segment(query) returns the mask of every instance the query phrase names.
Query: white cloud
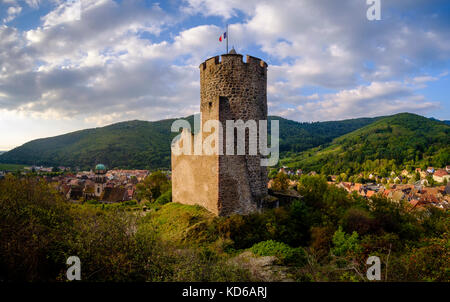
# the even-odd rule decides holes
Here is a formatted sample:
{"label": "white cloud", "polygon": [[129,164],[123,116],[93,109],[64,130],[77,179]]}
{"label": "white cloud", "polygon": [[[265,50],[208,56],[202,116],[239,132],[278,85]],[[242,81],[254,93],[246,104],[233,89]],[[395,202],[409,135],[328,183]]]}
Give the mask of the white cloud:
{"label": "white cloud", "polygon": [[238,12],[242,11],[248,14],[251,14],[255,7],[258,1],[252,0],[248,0],[244,1],[240,0],[229,0],[225,1],[207,0],[185,0],[186,5],[182,9],[183,12],[191,14],[201,14],[205,16],[220,16],[227,19],[234,16],[237,16]]}
{"label": "white cloud", "polygon": [[7,10],[7,17],[2,20],[4,21],[2,22],[7,23],[15,19],[20,13],[22,11],[22,7],[18,6],[10,6]]}
{"label": "white cloud", "polygon": [[[102,124],[131,118],[156,119],[180,116],[198,111],[199,97],[199,77],[198,66],[204,59],[220,52],[223,46],[216,41],[222,30],[219,25],[202,24],[185,28],[178,23],[181,19],[167,13],[159,5],[147,6],[143,1],[82,0],[81,20],[74,18],[73,9],[64,1],[58,2],[53,10],[42,17],[40,26],[24,32],[5,25],[0,26],[0,108],[55,118],[78,118],[88,123]],[[281,114],[297,120],[317,120],[386,114],[402,111],[423,112],[436,108],[439,104],[417,94],[417,88],[434,79],[436,75],[423,72],[422,67],[435,68],[450,59],[450,41],[448,25],[440,18],[429,20],[426,13],[410,21],[395,14],[385,14],[381,23],[370,23],[365,18],[365,1],[354,0],[342,1],[227,1],[187,0],[181,10],[195,18],[199,15],[226,18],[244,15],[240,22],[230,24],[230,46],[235,45],[240,52],[247,53],[246,49],[258,49],[269,63],[268,100],[271,114]],[[408,9],[421,3],[414,0],[386,3],[385,8]],[[40,1],[28,1],[30,6],[38,8]],[[161,39],[161,34],[170,32],[170,38]]]}
{"label": "white cloud", "polygon": [[71,1],[67,1],[63,2],[55,9],[41,19],[44,21],[43,26],[45,27],[49,27],[69,22],[80,21],[81,19],[82,8],[87,9],[89,8],[89,2],[83,2],[83,7],[81,4],[81,0],[75,0]]}
{"label": "white cloud", "polygon": [[37,9],[39,7],[41,0],[25,0],[26,4],[31,7],[35,9]]}
{"label": "white cloud", "polygon": [[293,108],[275,108],[274,113],[288,118],[299,119],[307,121],[332,120],[360,117],[370,117],[386,115],[402,112],[413,112],[423,114],[440,106],[439,102],[431,102],[426,100],[423,95],[416,94],[413,87],[407,87],[403,82],[388,81],[390,82],[373,82],[369,85],[356,87],[352,89],[342,90],[336,93],[326,94],[319,99],[314,95],[307,97],[300,98],[299,105]]}

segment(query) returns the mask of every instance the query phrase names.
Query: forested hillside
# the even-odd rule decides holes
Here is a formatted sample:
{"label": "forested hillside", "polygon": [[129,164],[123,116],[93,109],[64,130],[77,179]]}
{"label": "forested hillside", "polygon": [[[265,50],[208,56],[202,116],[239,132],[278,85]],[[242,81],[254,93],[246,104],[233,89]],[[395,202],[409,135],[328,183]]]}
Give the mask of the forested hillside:
{"label": "forested hillside", "polygon": [[[108,167],[149,169],[170,168],[170,143],[176,134],[170,131],[173,119],[152,122],[144,121],[127,121],[99,128],[83,130],[54,137],[33,140],[0,156],[0,163],[11,163],[33,165],[55,166],[59,165],[84,168],[89,168],[98,163],[105,163]],[[280,151],[284,154],[291,152],[298,152],[327,143],[337,137],[355,130],[372,122],[377,119],[367,118],[353,119],[340,121],[307,123],[300,123],[278,117],[269,117],[269,121],[277,118],[280,122]],[[187,118],[192,124],[193,116]]]}
{"label": "forested hillside", "polygon": [[350,174],[365,170],[370,171],[376,171],[386,174],[397,167],[416,166],[424,167],[429,166],[441,167],[450,163],[450,127],[442,122],[429,119],[415,114],[403,113],[383,118],[369,125],[335,139],[328,145],[320,146],[284,159],[282,163],[288,166],[301,168],[307,171],[313,170],[329,174],[345,173]]}

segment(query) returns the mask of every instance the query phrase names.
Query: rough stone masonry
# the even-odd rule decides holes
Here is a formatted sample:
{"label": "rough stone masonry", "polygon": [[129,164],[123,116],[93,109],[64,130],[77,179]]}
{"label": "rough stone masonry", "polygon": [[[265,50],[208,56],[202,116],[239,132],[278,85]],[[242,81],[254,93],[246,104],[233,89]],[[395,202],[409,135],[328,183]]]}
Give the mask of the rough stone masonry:
{"label": "rough stone masonry", "polygon": [[[242,214],[247,214],[257,210],[261,202],[267,195],[267,168],[260,165],[262,155],[258,151],[257,155],[248,155],[248,131],[245,135],[246,147],[246,155],[176,155],[172,152],[171,162],[172,166],[172,192],[173,202],[192,205],[200,205],[216,215],[225,216],[235,213]],[[203,126],[207,120],[219,120],[225,129],[226,120],[255,120],[259,126],[259,120],[267,120],[267,64],[260,59],[248,55],[244,63],[242,54],[231,53],[220,56],[215,56],[200,64],[200,106]],[[226,144],[226,136],[223,132],[223,149]],[[195,140],[194,133],[190,139]],[[237,141],[235,132],[235,146]]]}

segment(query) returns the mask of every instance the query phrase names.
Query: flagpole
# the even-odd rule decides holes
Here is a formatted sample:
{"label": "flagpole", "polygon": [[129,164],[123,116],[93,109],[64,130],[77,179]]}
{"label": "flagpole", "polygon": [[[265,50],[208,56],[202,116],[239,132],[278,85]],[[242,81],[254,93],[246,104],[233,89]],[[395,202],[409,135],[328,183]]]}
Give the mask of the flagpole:
{"label": "flagpole", "polygon": [[228,28],[228,23],[226,26],[226,54],[228,54],[228,41],[229,37]]}

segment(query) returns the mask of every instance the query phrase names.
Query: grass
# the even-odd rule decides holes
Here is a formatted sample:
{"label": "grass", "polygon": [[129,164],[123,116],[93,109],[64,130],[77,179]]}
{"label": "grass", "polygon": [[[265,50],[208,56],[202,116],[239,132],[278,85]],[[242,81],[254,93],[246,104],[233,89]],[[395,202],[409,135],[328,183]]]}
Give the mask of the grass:
{"label": "grass", "polygon": [[170,202],[164,205],[147,215],[142,223],[144,228],[146,224],[150,224],[154,228],[161,239],[183,245],[207,243],[214,241],[213,234],[209,230],[211,223],[214,219],[214,215],[213,215],[203,208],[199,206],[193,206]]}
{"label": "grass", "polygon": [[26,165],[20,164],[4,164],[0,163],[0,171],[9,171],[13,172],[22,170]]}

